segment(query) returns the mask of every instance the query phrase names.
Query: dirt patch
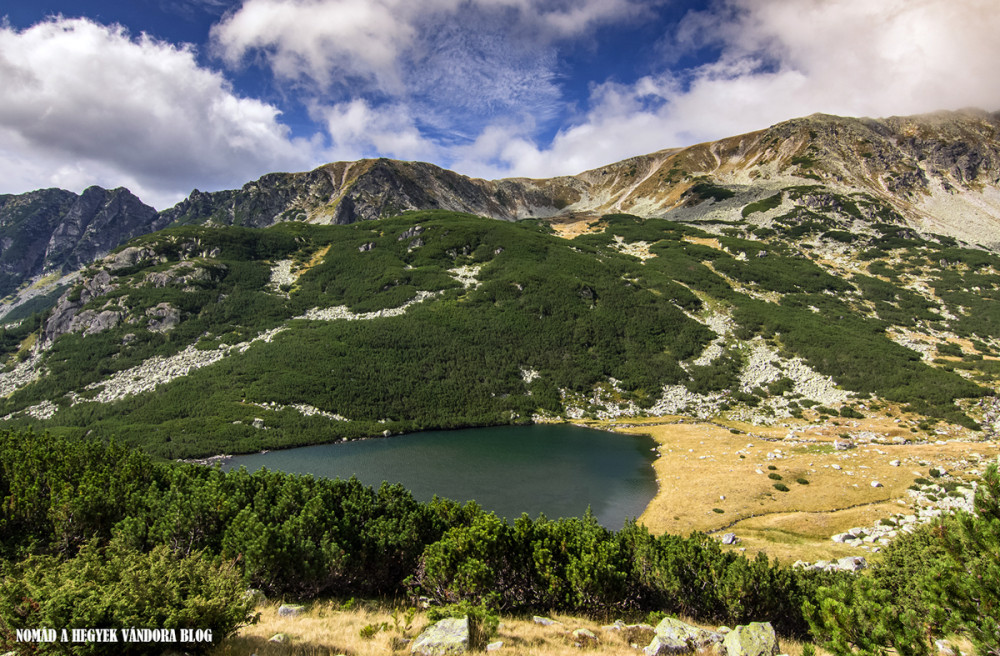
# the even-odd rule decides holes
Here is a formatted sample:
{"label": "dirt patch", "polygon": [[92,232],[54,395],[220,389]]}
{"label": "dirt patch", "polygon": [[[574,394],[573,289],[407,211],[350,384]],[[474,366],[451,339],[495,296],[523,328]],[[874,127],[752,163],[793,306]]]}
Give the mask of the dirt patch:
{"label": "dirt patch", "polygon": [[684,236],[683,241],[690,243],[709,247],[718,250],[722,250],[722,246],[718,239],[714,238],[704,238],[688,236]]}
{"label": "dirt patch", "polygon": [[562,217],[550,220],[550,225],[557,236],[566,239],[572,239],[583,234],[596,233],[603,232],[607,225],[599,219],[592,216],[572,216],[570,217]]}

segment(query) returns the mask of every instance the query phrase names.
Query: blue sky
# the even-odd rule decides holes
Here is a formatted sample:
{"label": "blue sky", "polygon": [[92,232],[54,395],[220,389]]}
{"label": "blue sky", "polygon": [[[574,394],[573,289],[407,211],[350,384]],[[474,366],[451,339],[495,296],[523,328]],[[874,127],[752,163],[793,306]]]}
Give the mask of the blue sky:
{"label": "blue sky", "polygon": [[307,170],[325,162],[379,156],[428,161],[471,175],[488,178],[572,174],[631,156],[738,134],[814,112],[861,116],[888,116],[967,107],[1000,110],[1000,80],[993,70],[1000,57],[1000,19],[993,0],[135,0],[36,0],[0,4],[0,194],[53,186],[79,191],[91,184],[126,186],[159,209],[177,202],[193,189],[235,188],[270,171]]}

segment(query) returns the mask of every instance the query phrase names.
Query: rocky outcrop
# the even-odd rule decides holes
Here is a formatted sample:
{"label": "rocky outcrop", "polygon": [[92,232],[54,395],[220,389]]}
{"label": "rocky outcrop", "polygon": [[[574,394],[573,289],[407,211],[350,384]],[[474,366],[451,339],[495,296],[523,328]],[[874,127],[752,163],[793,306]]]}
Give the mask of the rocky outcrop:
{"label": "rocky outcrop", "polygon": [[86,334],[93,334],[114,326],[122,319],[121,314],[113,310],[101,311],[90,310],[80,313],[81,308],[93,299],[104,295],[117,288],[110,273],[104,269],[82,283],[80,288],[68,290],[60,298],[43,328],[40,342],[43,346],[49,344],[63,334],[71,332],[82,332]]}
{"label": "rocky outcrop", "polygon": [[426,656],[446,656],[456,654],[463,654],[469,650],[469,621],[467,617],[442,619],[424,631],[414,642],[411,647],[411,653]]}
{"label": "rocky outcrop", "polygon": [[57,189],[41,190],[19,195],[0,195],[0,296],[5,296],[17,288],[21,283],[45,273],[66,273],[89,263],[130,239],[159,229],[166,225],[154,208],[144,204],[126,188],[107,190],[95,186],[87,189],[80,195]]}
{"label": "rocky outcrop", "polygon": [[153,332],[167,332],[173,328],[180,322],[181,314],[179,309],[167,303],[161,303],[146,310],[146,316],[150,318],[147,324],[147,329]]}

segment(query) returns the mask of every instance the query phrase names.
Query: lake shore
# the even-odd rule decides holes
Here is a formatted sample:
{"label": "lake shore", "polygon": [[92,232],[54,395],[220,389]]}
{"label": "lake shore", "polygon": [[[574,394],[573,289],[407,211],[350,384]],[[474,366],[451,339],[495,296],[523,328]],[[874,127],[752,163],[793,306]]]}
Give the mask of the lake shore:
{"label": "lake shore", "polygon": [[649,435],[657,444],[658,457],[654,464],[658,490],[639,519],[653,533],[687,534],[697,530],[720,536],[724,532],[733,532],[741,539],[737,548],[753,553],[759,550],[790,564],[797,560],[810,561],[874,553],[831,541],[829,537],[855,527],[869,526],[897,513],[910,513],[915,502],[909,488],[916,478],[929,476],[929,470],[938,466],[970,478],[975,463],[997,459],[997,444],[959,439],[901,443],[910,436],[890,420],[880,419],[813,425],[803,422],[786,426],[763,427],[736,423],[711,422],[682,417],[663,417],[613,422],[595,422],[591,425],[622,433]]}

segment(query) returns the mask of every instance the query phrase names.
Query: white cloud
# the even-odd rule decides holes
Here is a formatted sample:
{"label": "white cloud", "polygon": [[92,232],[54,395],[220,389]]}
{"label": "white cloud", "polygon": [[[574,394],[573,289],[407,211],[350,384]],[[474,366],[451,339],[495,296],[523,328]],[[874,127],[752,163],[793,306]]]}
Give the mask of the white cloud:
{"label": "white cloud", "polygon": [[374,107],[364,100],[357,99],[328,107],[315,106],[312,111],[315,118],[324,122],[332,144],[325,154],[329,161],[348,161],[368,157],[390,157],[395,159],[432,161],[439,160],[442,154],[441,148],[421,134],[407,108],[401,105],[386,105]]}
{"label": "white cloud", "polygon": [[68,19],[57,17],[22,31],[0,25],[0,134],[0,185],[21,192],[25,187],[60,186],[79,189],[90,184],[113,186],[128,184],[133,191],[143,191],[142,199],[160,207],[178,200],[193,187],[214,188],[239,185],[266,172],[287,167],[296,169],[311,165],[312,144],[290,140],[287,128],[278,121],[278,110],[267,103],[237,96],[222,75],[199,66],[190,47],[163,43],[143,35],[133,39],[123,28],[102,26],[85,19]]}
{"label": "white cloud", "polygon": [[993,111],[1000,108],[1000,80],[995,73],[995,62],[1000,60],[1000,16],[991,0],[731,0],[716,3],[710,10],[689,15],[672,41],[692,48],[717,47],[719,58],[689,71],[659,73],[628,85],[605,83],[594,87],[587,113],[573,125],[560,130],[550,144],[540,146],[509,130],[489,127],[474,144],[457,152],[456,169],[535,176],[575,173],[626,157],[752,131],[786,119],[821,112],[855,116],[902,115],[973,106]]}

